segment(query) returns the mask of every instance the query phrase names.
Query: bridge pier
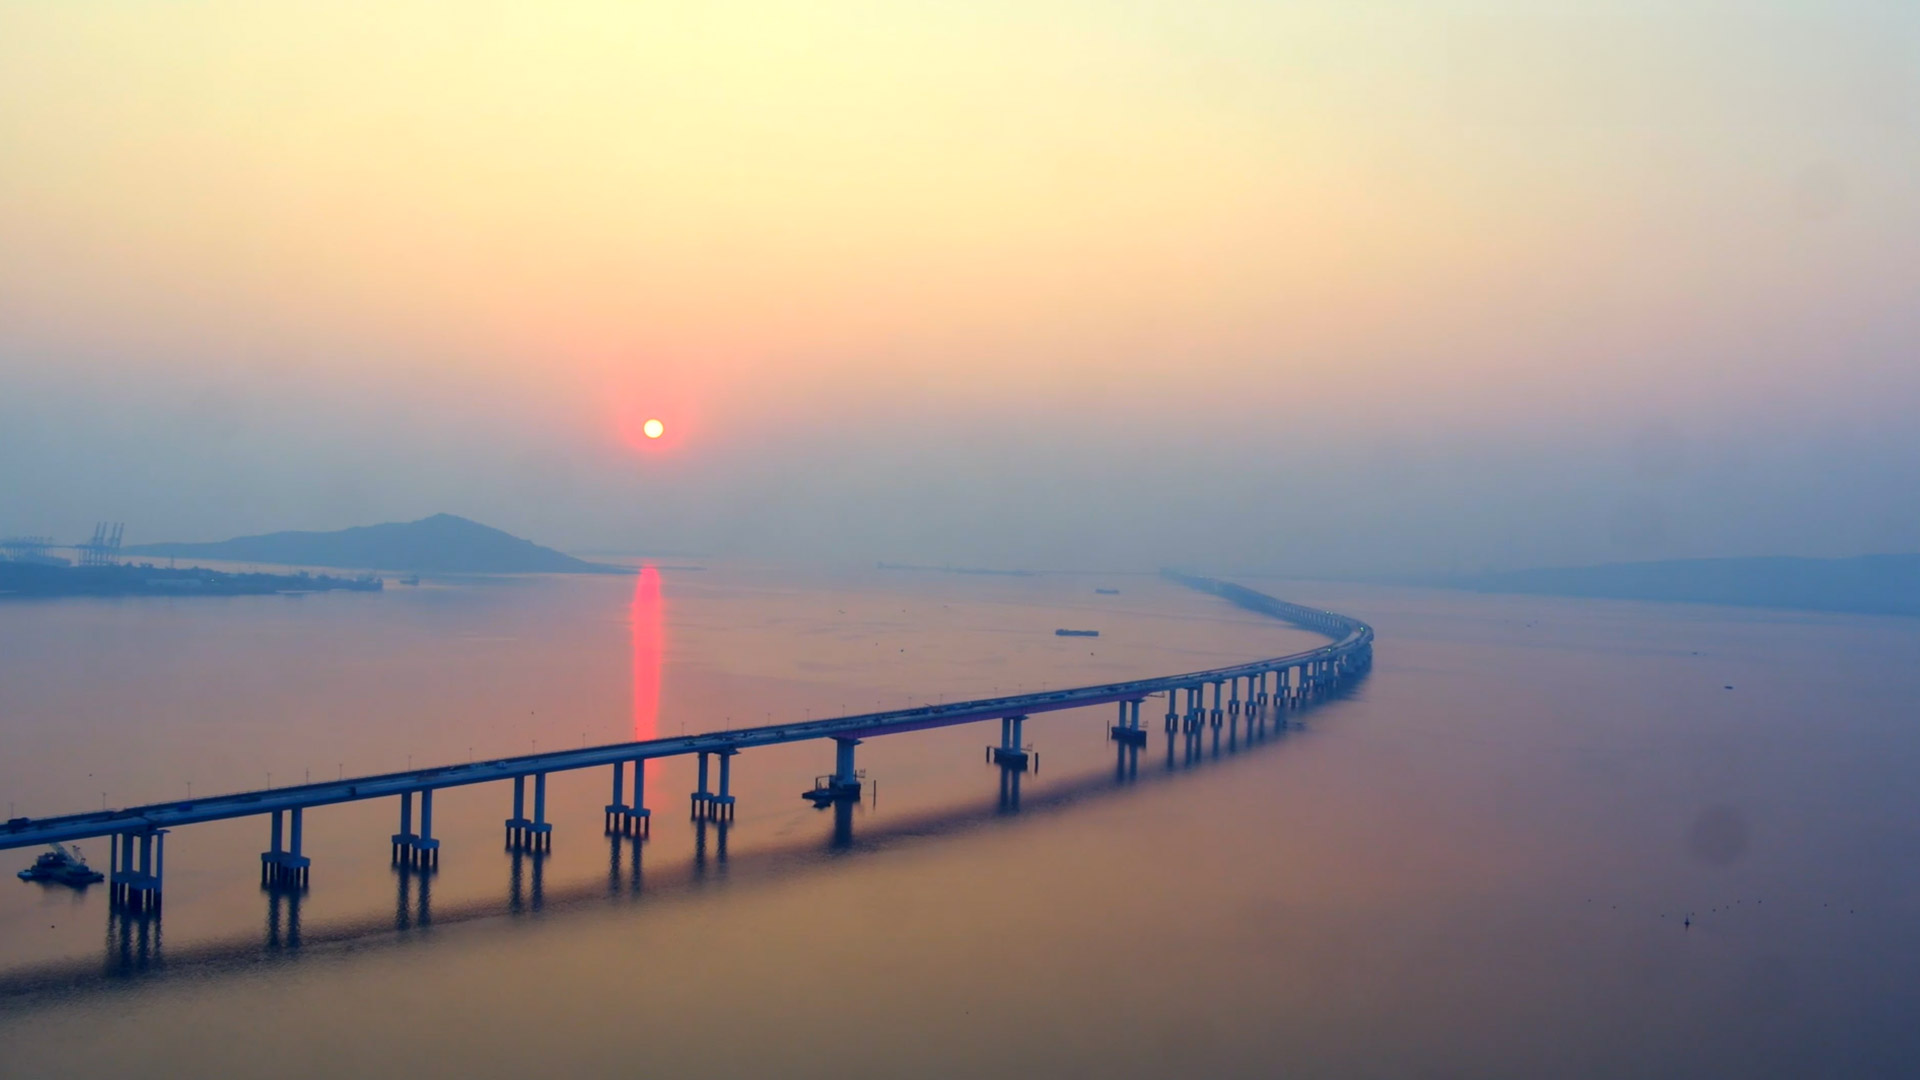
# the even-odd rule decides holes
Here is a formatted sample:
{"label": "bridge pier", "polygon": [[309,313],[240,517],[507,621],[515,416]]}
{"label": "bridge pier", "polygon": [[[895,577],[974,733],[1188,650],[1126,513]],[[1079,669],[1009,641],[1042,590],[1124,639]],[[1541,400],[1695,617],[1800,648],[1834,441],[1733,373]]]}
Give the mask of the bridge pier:
{"label": "bridge pier", "polygon": [[707,752],[700,753],[699,785],[700,790],[692,796],[693,817],[719,821],[732,821],[734,816],[735,799],[730,793],[730,766],[732,757],[739,753],[734,748],[713,751],[719,758],[719,790],[717,794],[707,792]]}
{"label": "bridge pier", "polygon": [[1031,765],[1037,766],[1037,756],[1024,746],[1023,733],[1025,715],[1002,717],[1002,732],[1000,746],[989,748],[988,759],[1004,768],[1016,769],[1023,772]]}
{"label": "bridge pier", "polygon": [[123,833],[111,837],[109,888],[110,907],[128,912],[157,912],[161,905],[164,862],[164,845],[165,829],[149,829],[136,833]]}
{"label": "bridge pier", "polygon": [[437,870],[440,842],[432,836],[432,813],[433,791],[428,789],[421,792],[421,828],[418,834],[413,833],[412,822],[413,792],[403,792],[400,797],[400,831],[392,836],[391,853],[393,866],[403,865],[428,870]]}
{"label": "bridge pier", "polygon": [[1179,718],[1177,712],[1177,689],[1171,688],[1166,691],[1167,697],[1167,711],[1165,715],[1165,732],[1170,735],[1176,731]]}
{"label": "bridge pier", "polygon": [[855,749],[862,741],[852,737],[835,737],[836,751],[835,771],[831,774],[816,778],[814,789],[801,793],[819,809],[832,804],[853,803],[861,800],[863,789],[863,775],[855,768]]}
{"label": "bridge pier", "polygon": [[546,784],[546,773],[534,773],[534,816],[530,821],[525,815],[525,776],[515,776],[514,781],[513,816],[505,822],[507,843],[510,849],[529,848],[537,850],[550,850],[552,826],[545,820]]}
{"label": "bridge pier", "polygon": [[1229,715],[1237,715],[1241,710],[1240,689],[1241,679],[1238,675],[1230,679],[1231,693],[1228,708]]}
{"label": "bridge pier", "polygon": [[1143,745],[1146,740],[1146,733],[1141,724],[1140,711],[1143,699],[1124,700],[1118,703],[1118,722],[1110,729],[1110,737],[1115,741],[1137,745]]}
{"label": "bridge pier", "polygon": [[284,889],[305,890],[310,882],[310,859],[302,855],[303,808],[296,807],[284,812],[290,815],[289,843],[283,848],[282,810],[272,812],[271,823],[270,850],[262,854],[262,887],[275,890]]}
{"label": "bridge pier", "polygon": [[628,763],[619,761],[613,765],[612,802],[606,807],[605,830],[610,835],[617,833],[646,838],[650,836],[650,823],[651,811],[644,806],[645,759],[635,759],[632,763],[634,774],[632,807],[625,805],[623,789],[624,774]]}

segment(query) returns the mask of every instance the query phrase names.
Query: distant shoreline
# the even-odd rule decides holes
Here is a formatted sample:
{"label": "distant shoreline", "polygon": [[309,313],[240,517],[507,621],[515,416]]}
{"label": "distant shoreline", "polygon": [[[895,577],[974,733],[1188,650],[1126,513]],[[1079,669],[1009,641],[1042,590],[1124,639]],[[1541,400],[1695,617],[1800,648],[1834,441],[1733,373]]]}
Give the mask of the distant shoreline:
{"label": "distant shoreline", "polygon": [[384,580],[371,574],[349,577],[305,573],[277,574],[253,572],[228,572],[199,567],[177,569],[146,564],[118,564],[74,567],[30,562],[0,562],[0,600],[78,597],[283,595],[333,591],[379,592],[384,589]]}
{"label": "distant shoreline", "polygon": [[1539,569],[1399,582],[1488,593],[1546,595],[1586,598],[1710,604],[1854,614],[1920,616],[1920,555],[1877,555],[1831,559],[1784,557],[1713,558]]}

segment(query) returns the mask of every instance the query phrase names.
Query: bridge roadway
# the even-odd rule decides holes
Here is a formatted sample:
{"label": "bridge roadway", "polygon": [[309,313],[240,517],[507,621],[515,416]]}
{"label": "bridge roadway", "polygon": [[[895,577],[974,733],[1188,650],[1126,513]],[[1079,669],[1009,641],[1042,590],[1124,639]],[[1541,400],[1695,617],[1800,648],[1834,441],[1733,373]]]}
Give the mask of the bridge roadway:
{"label": "bridge roadway", "polygon": [[[1275,675],[1274,700],[1285,703],[1323,693],[1370,666],[1373,630],[1356,619],[1279,600],[1237,585],[1169,572],[1170,579],[1335,639],[1325,646],[1289,655],[1183,674],[838,717],[523,755],[476,763],[450,765],[45,818],[13,818],[0,828],[0,851],[103,836],[115,838],[115,874],[158,896],[159,872],[144,849],[135,873],[132,841],[190,824],[273,813],[274,850],[262,858],[281,855],[279,812],[402,795],[402,832],[394,837],[396,856],[411,834],[411,795],[422,792],[423,836],[430,828],[430,793],[440,788],[536,777],[539,830],[544,833],[544,775],[550,773],[692,754],[702,755],[701,790],[694,795],[696,811],[706,792],[705,755],[722,755],[722,796],[731,814],[731,799],[726,796],[726,757],[751,747],[832,738],[842,747],[835,783],[853,782],[852,744],[870,737],[998,719],[1005,721],[997,761],[1024,770],[1027,758],[1019,739],[1019,721],[1034,714],[1122,702],[1115,738],[1141,734],[1138,703],[1151,696],[1168,695],[1168,731],[1179,717],[1218,720],[1223,710],[1221,687],[1233,685],[1231,711],[1238,712],[1240,684],[1246,681],[1248,709],[1266,702],[1268,676]],[[645,814],[637,791],[633,810],[621,808],[621,775],[617,769],[610,813]],[[507,826],[525,825],[520,783],[516,783],[515,817]],[[298,857],[299,817],[295,817],[292,855]],[[1175,710],[1177,693],[1188,691],[1187,708]],[[1204,703],[1204,687],[1215,690],[1211,710]]]}

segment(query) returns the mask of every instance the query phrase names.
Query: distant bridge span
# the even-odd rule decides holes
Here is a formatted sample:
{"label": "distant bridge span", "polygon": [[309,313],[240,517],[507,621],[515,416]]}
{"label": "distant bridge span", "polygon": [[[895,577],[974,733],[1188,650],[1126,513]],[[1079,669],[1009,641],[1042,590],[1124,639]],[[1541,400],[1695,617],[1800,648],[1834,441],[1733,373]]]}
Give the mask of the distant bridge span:
{"label": "distant bridge span", "polygon": [[[400,796],[400,831],[392,836],[393,860],[430,869],[438,864],[439,841],[432,836],[432,795],[438,789],[507,780],[514,783],[513,817],[505,822],[509,844],[533,848],[549,847],[552,826],[545,817],[545,780],[548,773],[611,765],[613,799],[606,809],[606,831],[646,834],[652,812],[644,804],[644,761],[665,757],[699,755],[698,789],[690,795],[694,817],[731,819],[730,757],[748,748],[817,739],[836,740],[836,768],[805,795],[822,804],[859,798],[862,784],[854,767],[854,747],[864,738],[999,719],[1002,737],[989,756],[1005,769],[1026,771],[1032,755],[1023,738],[1023,721],[1035,714],[1118,702],[1120,717],[1110,732],[1117,742],[1144,743],[1139,705],[1150,695],[1167,697],[1166,731],[1194,731],[1240,713],[1291,707],[1330,693],[1370,669],[1374,634],[1370,626],[1346,616],[1283,601],[1238,585],[1170,572],[1170,579],[1334,639],[1325,646],[1285,656],[1177,675],[781,724],[535,754],[46,818],[16,817],[0,827],[0,851],[103,836],[112,838],[111,888],[114,905],[145,911],[158,906],[164,873],[164,836],[173,828],[204,822],[271,814],[271,849],[260,856],[262,885],[303,890],[308,882],[311,861],[301,854],[303,811],[312,807]],[[719,757],[719,789],[709,791],[709,757]],[[527,779],[535,781],[531,817],[525,800]],[[625,794],[628,763],[632,763],[632,805]],[[419,829],[414,830],[414,795],[420,795]]]}

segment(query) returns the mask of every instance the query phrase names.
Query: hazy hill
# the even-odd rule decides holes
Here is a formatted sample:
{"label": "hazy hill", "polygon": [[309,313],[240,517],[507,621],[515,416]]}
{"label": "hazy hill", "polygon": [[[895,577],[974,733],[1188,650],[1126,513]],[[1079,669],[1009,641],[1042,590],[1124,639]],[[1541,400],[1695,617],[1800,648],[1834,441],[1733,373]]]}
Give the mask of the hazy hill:
{"label": "hazy hill", "polygon": [[1537,569],[1447,579],[1444,585],[1481,591],[1705,603],[1865,613],[1920,615],[1920,555],[1880,555],[1838,559],[1780,557],[1704,559],[1612,564],[1574,568]]}
{"label": "hazy hill", "polygon": [[621,568],[587,562],[458,516],[442,513],[413,522],[354,527],[332,532],[282,532],[207,543],[159,543],[124,548],[128,554],[400,571],[467,573],[568,572],[579,573],[622,572]]}

